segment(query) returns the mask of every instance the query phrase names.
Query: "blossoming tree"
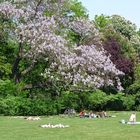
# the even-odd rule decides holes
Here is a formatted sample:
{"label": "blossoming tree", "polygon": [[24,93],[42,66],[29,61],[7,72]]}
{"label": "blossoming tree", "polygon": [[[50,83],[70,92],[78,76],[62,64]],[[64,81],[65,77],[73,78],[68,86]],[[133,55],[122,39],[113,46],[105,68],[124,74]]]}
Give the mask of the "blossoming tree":
{"label": "blossoming tree", "polygon": [[[46,80],[55,81],[62,81],[66,84],[75,87],[89,87],[98,88],[104,85],[112,85],[117,82],[116,86],[120,90],[122,90],[121,84],[118,76],[123,74],[123,72],[119,71],[115,66],[110,59],[110,55],[107,56],[105,51],[102,46],[100,39],[100,35],[94,24],[87,19],[77,18],[73,18],[73,19],[63,16],[62,15],[63,10],[66,0],[58,0],[54,2],[50,1],[45,2],[42,0],[34,1],[30,0],[29,3],[21,6],[12,4],[8,2],[0,3],[0,15],[4,23],[10,20],[13,24],[13,29],[5,27],[6,32],[8,30],[9,34],[14,41],[18,44],[18,49],[12,70],[12,75],[16,82],[20,81],[22,77],[34,69],[35,65],[42,59],[46,64],[46,68],[40,73]],[[70,43],[67,37],[70,30],[74,32],[79,35],[81,39],[79,44]],[[57,12],[52,15],[46,16],[44,13],[45,9],[50,10],[54,9],[54,5]],[[93,44],[87,45],[85,42],[90,39],[94,39]],[[20,62],[23,61],[27,64],[26,67],[21,67]],[[60,34],[62,30],[63,34]]]}

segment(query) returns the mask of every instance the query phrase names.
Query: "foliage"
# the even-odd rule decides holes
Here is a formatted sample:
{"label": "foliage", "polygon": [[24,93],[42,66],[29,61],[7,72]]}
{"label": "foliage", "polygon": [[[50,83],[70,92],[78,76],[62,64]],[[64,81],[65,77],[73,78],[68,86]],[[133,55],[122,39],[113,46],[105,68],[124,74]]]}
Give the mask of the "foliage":
{"label": "foliage", "polygon": [[70,7],[70,11],[68,12],[68,16],[77,17],[86,17],[84,18],[88,17],[87,10],[85,7],[83,7],[82,3],[77,0],[73,0],[69,3],[71,4]]}
{"label": "foliage", "polygon": [[135,99],[135,95],[127,95],[123,97],[123,103],[124,109],[128,111],[129,110],[135,110],[135,104],[136,100]]}
{"label": "foliage", "polygon": [[89,109],[92,110],[99,110],[97,111],[102,110],[103,110],[104,107],[106,103],[107,99],[106,97],[107,97],[105,93],[99,90],[96,90],[96,91],[91,94],[90,93],[89,100]]}
{"label": "foliage", "polygon": [[25,93],[26,95],[26,92],[21,90],[23,89],[22,88],[24,84],[22,83],[15,84],[15,83],[9,80],[0,80],[0,96],[5,97],[11,95],[16,95]]}
{"label": "foliage", "polygon": [[[103,34],[102,38],[105,50],[107,51],[107,53],[111,55],[111,59],[118,69],[123,71],[125,74],[125,75],[121,77],[122,86],[125,88],[123,89],[125,89],[134,82],[135,78],[134,74],[135,69],[135,65],[137,64],[138,59],[137,55],[137,51],[134,46],[130,41],[128,38],[123,35],[118,31],[115,31],[115,30],[112,25],[113,23],[111,22],[109,27],[107,26],[101,30]],[[108,19],[109,21],[112,19]]]}
{"label": "foliage", "polygon": [[[58,13],[54,13],[53,16],[48,17],[44,16],[44,12],[45,6],[44,4],[42,9],[42,3],[35,3],[37,6],[35,10],[31,4],[30,7],[23,7],[19,8],[14,5],[10,3],[2,3],[0,8],[2,18],[10,19],[15,24],[15,30],[11,30],[13,36],[17,42],[19,48],[17,54],[12,70],[12,74],[16,82],[20,81],[22,77],[34,69],[36,64],[42,59],[46,60],[48,64],[45,71],[43,75],[47,80],[61,80],[66,81],[71,85],[75,86],[76,85],[80,86],[82,85],[94,87],[99,87],[105,84],[113,84],[113,80],[117,79],[118,85],[118,89],[121,90],[122,88],[119,81],[118,75],[124,74],[121,71],[117,70],[114,64],[110,61],[110,57],[106,56],[102,47],[99,51],[96,46],[97,45],[92,44],[91,46],[85,45],[78,46],[78,45],[73,46],[69,47],[68,41],[57,33],[61,29],[59,25],[62,17],[63,21],[61,24],[65,25],[67,23],[63,16],[58,18]],[[73,21],[69,22],[68,27],[78,34],[83,38],[87,38],[91,36],[98,40],[98,32],[93,24],[87,19],[75,18]],[[54,7],[59,5],[60,11],[58,12],[63,12],[64,2],[55,3],[50,1],[47,6],[49,5],[49,10]],[[24,62],[23,67],[27,61],[27,66],[22,69],[20,64]],[[113,75],[113,79],[112,78],[108,75]],[[14,20],[16,17],[16,23]],[[107,75],[107,80],[106,76],[103,75]]]}
{"label": "foliage", "polygon": [[102,31],[102,29],[109,27],[111,25],[111,21],[109,16],[106,16],[102,14],[100,15],[95,15],[94,20],[94,22],[97,28]]}
{"label": "foliage", "polygon": [[104,47],[106,51],[107,49],[107,53],[111,55],[111,59],[112,61],[121,72],[122,70],[125,74],[129,74],[133,72],[133,62],[132,64],[131,60],[128,59],[123,56],[121,51],[121,47],[118,42],[114,39],[112,38],[110,38],[105,42]]}
{"label": "foliage", "polygon": [[108,110],[116,110],[116,111],[120,110],[124,110],[123,102],[123,98],[124,94],[122,93],[117,93],[116,95],[112,95],[112,94],[108,96],[108,98],[105,108]]}
{"label": "foliage", "polygon": [[117,32],[119,32],[123,35],[129,39],[135,34],[136,30],[136,25],[134,24],[130,21],[125,19],[125,18],[118,15],[115,15],[111,16],[111,18],[112,24],[114,28]]}
{"label": "foliage", "polygon": [[[109,16],[101,15],[100,16],[96,15],[94,21],[90,21],[86,10],[81,3],[76,0],[37,0],[9,2],[6,0],[6,2],[1,2],[0,5],[0,109],[1,107],[0,113],[6,115],[47,115],[63,113],[64,109],[69,108],[73,108],[78,111],[82,109],[91,110],[128,110],[135,109],[139,110],[139,56],[140,40],[139,31],[137,32],[136,27],[133,23],[118,15]],[[118,90],[124,90],[128,94],[118,93]]]}
{"label": "foliage", "polygon": [[0,98],[0,114],[3,115],[25,115],[23,116],[32,115],[49,115],[56,114],[60,113],[61,108],[59,106],[57,102],[49,99],[47,100],[34,99],[30,99],[19,96],[15,97],[17,96],[8,96],[5,98]]}
{"label": "foliage", "polygon": [[89,108],[87,109],[92,110],[99,110],[97,111],[104,110],[134,110],[135,108],[136,100],[134,95],[126,96],[125,97],[124,93],[118,93],[114,95],[114,94],[107,95],[107,94],[99,90],[96,90],[96,91],[89,95]]}
{"label": "foliage", "polygon": [[136,25],[134,24],[130,21],[125,19],[125,18],[118,15],[113,15],[111,18],[112,23],[113,27],[115,30],[115,31],[120,33],[126,38],[129,40],[130,44],[132,44],[132,46],[138,53],[139,56],[140,40],[140,38],[138,34]]}
{"label": "foliage", "polygon": [[126,92],[129,94],[137,94],[135,93],[139,92],[140,88],[140,82],[138,81],[136,81],[136,82],[129,86],[129,87]]}
{"label": "foliage", "polygon": [[51,15],[58,17],[72,17],[70,18],[77,17],[86,17],[86,18],[88,17],[86,8],[82,5],[82,3],[77,0],[66,0],[68,1],[64,0],[62,1],[60,0],[56,0],[54,1],[44,1],[44,5],[46,5],[45,12],[46,15],[49,16],[53,16]]}
{"label": "foliage", "polygon": [[135,67],[135,73],[134,71],[135,76],[135,80],[138,81],[139,81],[140,77],[140,64],[136,64]]}
{"label": "foliage", "polygon": [[62,93],[60,100],[62,101],[63,107],[64,109],[63,110],[68,108],[72,108],[77,109],[79,104],[79,98],[77,94],[69,92],[69,91]]}
{"label": "foliage", "polygon": [[18,98],[16,98],[13,96],[14,97],[9,96],[8,98],[2,99],[1,97],[0,102],[0,114],[5,115],[18,115],[18,105],[17,107],[18,103]]}
{"label": "foliage", "polygon": [[1,56],[0,59],[0,79],[2,79],[6,77],[9,77],[9,75],[11,72],[11,66],[8,62],[7,64],[6,61],[7,59],[3,56]]}
{"label": "foliage", "polygon": [[64,113],[64,110],[68,108],[72,108],[76,110],[78,112],[84,109],[87,110],[97,111],[106,110],[131,110],[138,109],[139,103],[139,94],[135,95],[137,96],[132,95],[126,96],[122,93],[112,94],[108,95],[100,90],[97,90],[93,92],[81,93],[75,94],[75,92],[65,92],[60,96],[56,98],[53,98],[47,94],[46,96],[42,94],[35,94],[33,97],[31,96],[27,98],[28,93],[24,94],[27,96],[19,95],[18,96],[8,95],[5,98],[1,97],[0,99],[0,114],[3,115],[50,115]]}
{"label": "foliage", "polygon": [[136,92],[138,93],[135,95],[135,106],[136,108],[139,107],[140,101],[140,92]]}

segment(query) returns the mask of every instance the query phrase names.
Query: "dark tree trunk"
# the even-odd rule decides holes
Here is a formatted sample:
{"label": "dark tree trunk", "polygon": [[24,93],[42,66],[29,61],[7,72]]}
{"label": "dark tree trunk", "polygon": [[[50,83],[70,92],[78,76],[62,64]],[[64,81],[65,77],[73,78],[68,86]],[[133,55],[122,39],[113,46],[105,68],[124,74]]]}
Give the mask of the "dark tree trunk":
{"label": "dark tree trunk", "polygon": [[16,83],[19,83],[21,78],[21,74],[19,68],[19,64],[22,58],[23,49],[22,44],[23,43],[19,43],[19,50],[16,58],[15,59],[12,69],[12,77]]}

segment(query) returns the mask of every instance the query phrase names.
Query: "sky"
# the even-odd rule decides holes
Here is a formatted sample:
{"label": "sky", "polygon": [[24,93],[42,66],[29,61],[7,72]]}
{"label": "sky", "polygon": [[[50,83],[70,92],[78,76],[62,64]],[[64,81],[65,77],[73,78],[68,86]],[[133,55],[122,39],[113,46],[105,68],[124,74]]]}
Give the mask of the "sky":
{"label": "sky", "polygon": [[140,27],[140,0],[78,0],[81,1],[84,6],[88,11],[90,19],[94,19],[94,16],[97,15],[102,15],[100,14],[109,15],[113,15],[115,14],[120,15],[127,19],[131,21],[131,22],[136,24],[139,29]]}

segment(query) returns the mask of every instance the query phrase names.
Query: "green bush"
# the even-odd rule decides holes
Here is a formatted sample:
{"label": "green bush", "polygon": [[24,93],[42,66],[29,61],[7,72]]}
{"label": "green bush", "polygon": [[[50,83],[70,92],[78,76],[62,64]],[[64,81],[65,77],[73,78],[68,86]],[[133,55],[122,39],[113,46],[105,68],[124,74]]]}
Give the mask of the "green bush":
{"label": "green bush", "polygon": [[100,90],[96,90],[93,92],[85,92],[77,93],[66,91],[67,92],[62,92],[60,96],[53,98],[49,95],[50,96],[47,96],[42,93],[39,93],[43,96],[37,96],[37,92],[34,98],[27,97],[26,94],[29,92],[26,92],[22,94],[17,94],[15,95],[8,91],[5,95],[0,97],[0,114],[3,115],[52,115],[56,114],[63,113],[65,109],[70,108],[71,108],[75,109],[78,113],[81,109],[98,111],[103,110],[134,110],[134,109],[139,111],[140,109],[140,95],[139,91],[136,95],[129,95],[125,96],[123,93],[111,94],[109,95],[104,92]]}
{"label": "green bush", "polygon": [[20,101],[20,98],[18,97],[10,96],[6,98],[0,98],[0,114],[7,115],[17,115],[18,113],[18,109]]}
{"label": "green bush", "polygon": [[23,84],[22,83],[16,84],[13,82],[9,80],[0,80],[0,96],[4,96],[3,97],[10,95],[17,95],[17,94],[25,92],[26,91],[22,91],[22,88]]}
{"label": "green bush", "polygon": [[140,92],[138,92],[135,96],[135,110],[140,111]]}
{"label": "green bush", "polygon": [[63,92],[60,98],[61,102],[61,107],[62,105],[61,110],[62,108],[61,113],[63,113],[65,109],[69,108],[73,108],[74,109],[78,112],[84,109],[88,110],[92,108],[91,104],[93,104],[89,102],[91,102],[90,95],[91,97],[92,93],[87,91],[83,92],[84,91],[78,92],[79,91],[75,92],[65,91],[67,92]]}
{"label": "green bush", "polygon": [[118,93],[115,95],[111,94],[107,97],[107,101],[105,107],[105,109],[110,110],[118,110],[119,111],[124,109],[123,104],[123,98],[124,94],[122,93]]}
{"label": "green bush", "polygon": [[135,107],[135,96],[133,95],[128,95],[124,97],[123,98],[123,102],[124,110],[131,111],[129,110],[134,110],[135,109],[134,105]]}
{"label": "green bush", "polygon": [[137,111],[140,111],[140,105],[139,105],[135,107],[136,112]]}
{"label": "green bush", "polygon": [[68,108],[72,108],[77,109],[79,105],[79,103],[80,103],[78,94],[72,92],[66,91],[67,92],[63,92],[61,96],[61,100],[60,98],[62,105],[62,112],[61,112],[62,114],[64,110]]}
{"label": "green bush", "polygon": [[48,99],[41,100],[39,99],[25,99],[27,100],[23,100],[25,101],[21,103],[19,107],[19,112],[17,112],[21,115],[51,115],[58,114],[58,113],[61,109],[59,108],[57,103],[56,102],[56,101]]}
{"label": "green bush", "polygon": [[90,93],[89,100],[89,110],[103,110],[104,106],[105,106],[107,101],[107,97],[106,93],[105,93],[100,90],[96,90],[96,91],[91,94]]}
{"label": "green bush", "polygon": [[126,109],[124,110],[130,110],[134,108],[135,102],[135,96],[125,96],[124,93],[110,94],[105,94],[107,93],[100,91],[102,90],[97,90],[92,93],[90,93],[88,100],[88,104],[89,104],[88,108],[85,109],[92,110],[98,110],[96,111],[103,110],[118,110],[118,111]]}
{"label": "green bush", "polygon": [[129,86],[129,88],[125,91],[129,94],[135,94],[140,91],[140,81],[136,81],[135,83]]}
{"label": "green bush", "polygon": [[47,100],[33,99],[20,97],[12,96],[8,96],[5,98],[0,98],[0,114],[3,115],[13,115],[11,116],[16,115],[52,115],[57,114],[59,113],[61,109],[56,101],[52,100]]}

